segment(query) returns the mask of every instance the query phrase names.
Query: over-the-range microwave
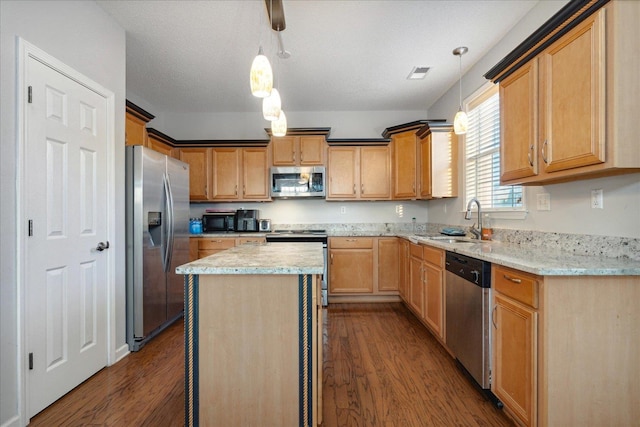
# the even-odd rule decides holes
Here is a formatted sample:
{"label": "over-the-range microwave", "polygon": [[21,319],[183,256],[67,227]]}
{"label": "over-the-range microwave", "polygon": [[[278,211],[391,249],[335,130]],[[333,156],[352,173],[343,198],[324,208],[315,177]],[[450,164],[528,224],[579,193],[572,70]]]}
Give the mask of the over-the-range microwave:
{"label": "over-the-range microwave", "polygon": [[315,166],[313,167],[272,167],[270,175],[271,181],[271,196],[275,198],[315,197],[324,198],[326,193],[325,190],[326,186],[325,181],[325,166]]}

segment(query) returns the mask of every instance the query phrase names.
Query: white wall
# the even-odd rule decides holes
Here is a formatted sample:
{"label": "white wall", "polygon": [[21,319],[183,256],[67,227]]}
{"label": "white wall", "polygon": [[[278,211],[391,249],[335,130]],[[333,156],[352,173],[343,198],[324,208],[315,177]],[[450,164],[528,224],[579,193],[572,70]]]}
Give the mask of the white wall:
{"label": "white wall", "polygon": [[[16,70],[17,62],[16,37],[21,37],[115,93],[116,170],[124,170],[125,43],[125,31],[93,2],[63,1],[11,1],[1,0],[0,5],[0,137],[0,193],[2,197],[0,208],[0,318],[1,324],[0,347],[0,426],[14,426],[26,424],[27,420],[21,418],[18,349],[20,339],[17,321],[19,303],[16,291],[16,213],[16,166],[17,144],[16,113]],[[124,284],[125,278],[124,231],[117,231],[116,241],[112,243],[116,258],[117,308],[118,323],[117,340],[119,346],[125,343],[125,313]],[[116,230],[124,230],[124,174],[116,175]]]}
{"label": "white wall", "polygon": [[[623,176],[593,179],[562,184],[531,187],[525,187],[525,198],[529,212],[524,220],[495,219],[492,226],[499,228],[530,230],[538,231],[640,238],[640,173]],[[565,1],[541,1],[508,34],[463,76],[462,86],[463,98],[471,94],[487,82],[483,75],[565,4]],[[450,223],[468,226],[470,222],[463,220],[463,198],[449,200],[431,201],[429,205],[429,221],[437,223]],[[458,87],[456,83],[448,92],[429,108],[429,114],[433,117],[440,116],[452,119],[458,107]],[[590,209],[591,189],[604,189],[604,209]],[[551,198],[551,211],[537,211],[536,206],[536,197],[537,193],[549,193]],[[463,194],[461,186],[459,194]]]}

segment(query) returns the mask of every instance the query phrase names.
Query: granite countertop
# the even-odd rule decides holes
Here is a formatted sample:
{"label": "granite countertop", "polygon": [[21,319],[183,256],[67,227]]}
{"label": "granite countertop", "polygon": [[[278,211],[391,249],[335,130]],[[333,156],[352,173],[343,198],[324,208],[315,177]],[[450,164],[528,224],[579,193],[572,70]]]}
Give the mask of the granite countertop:
{"label": "granite countertop", "polygon": [[198,234],[190,234],[190,238],[226,238],[247,237],[251,237],[260,238],[265,237],[266,233],[264,232],[206,232]]}
{"label": "granite countertop", "polygon": [[271,275],[282,274],[322,274],[324,270],[324,256],[322,243],[267,243],[254,245],[243,245],[228,249],[224,251],[180,266],[175,269],[177,274],[267,274]]}
{"label": "granite countertop", "polygon": [[514,268],[523,271],[542,276],[578,276],[582,275],[601,276],[619,275],[626,276],[640,276],[640,262],[630,259],[580,255],[571,254],[563,251],[549,248],[528,248],[518,244],[496,242],[498,241],[474,241],[470,243],[448,243],[431,239],[427,236],[421,236],[409,234],[395,234],[413,242],[432,246],[476,258],[496,264]]}

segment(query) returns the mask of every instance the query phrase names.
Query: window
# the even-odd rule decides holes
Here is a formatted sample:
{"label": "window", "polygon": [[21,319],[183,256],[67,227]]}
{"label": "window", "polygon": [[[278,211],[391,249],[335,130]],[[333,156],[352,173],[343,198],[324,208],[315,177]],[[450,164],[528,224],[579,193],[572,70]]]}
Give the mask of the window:
{"label": "window", "polygon": [[469,121],[465,141],[465,181],[466,195],[465,206],[471,198],[476,197],[484,210],[524,210],[522,186],[500,186],[500,115],[498,86],[492,84],[488,89],[484,87],[466,104]]}

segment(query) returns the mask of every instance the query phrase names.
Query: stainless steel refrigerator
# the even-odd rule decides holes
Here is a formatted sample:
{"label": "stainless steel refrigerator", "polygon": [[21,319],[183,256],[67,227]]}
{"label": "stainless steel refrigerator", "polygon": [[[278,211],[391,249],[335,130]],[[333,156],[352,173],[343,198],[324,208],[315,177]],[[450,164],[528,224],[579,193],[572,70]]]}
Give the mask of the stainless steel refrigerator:
{"label": "stainless steel refrigerator", "polygon": [[184,304],[184,277],[175,273],[175,267],[189,262],[189,165],[142,146],[127,146],[126,151],[126,220],[127,260],[127,341],[131,351],[138,351],[142,346],[183,314]]}

